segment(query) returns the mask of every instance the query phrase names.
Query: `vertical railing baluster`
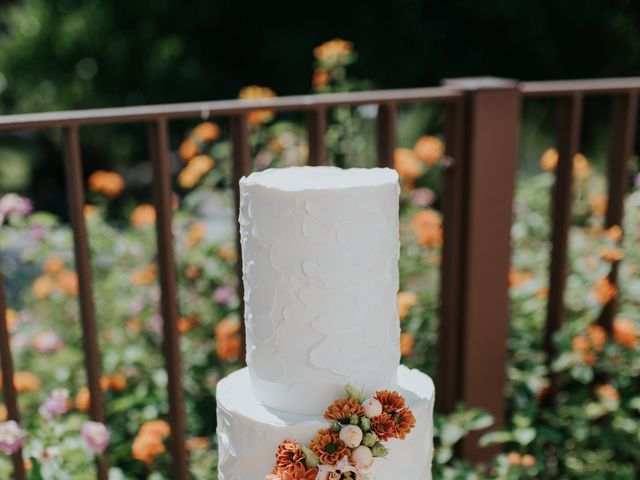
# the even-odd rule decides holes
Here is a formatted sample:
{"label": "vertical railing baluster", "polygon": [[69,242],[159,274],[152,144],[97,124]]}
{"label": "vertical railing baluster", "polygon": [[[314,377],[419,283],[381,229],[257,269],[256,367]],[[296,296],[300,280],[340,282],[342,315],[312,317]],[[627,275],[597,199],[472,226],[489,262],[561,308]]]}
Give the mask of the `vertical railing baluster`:
{"label": "vertical railing baluster", "polygon": [[446,155],[443,166],[443,185],[442,202],[444,238],[442,255],[440,297],[440,314],[438,334],[438,357],[437,376],[438,382],[437,411],[441,413],[450,413],[454,411],[456,403],[461,397],[462,360],[461,341],[463,328],[461,310],[463,306],[459,300],[461,292],[460,286],[463,282],[464,228],[466,223],[464,205],[465,184],[464,179],[466,166],[464,162],[464,126],[465,102],[460,99],[444,105],[444,133],[446,145]]}
{"label": "vertical railing baluster", "polygon": [[396,144],[396,135],[397,105],[392,102],[380,104],[378,108],[377,121],[376,129],[377,163],[379,167],[386,167],[393,168],[393,157]]}
{"label": "vertical railing baluster", "polygon": [[[17,402],[17,393],[13,382],[14,374],[14,370],[10,342],[10,334],[6,316],[7,304],[4,289],[4,279],[0,261],[0,363],[2,374],[2,389],[7,412],[8,419],[20,422],[20,417]],[[14,469],[14,479],[19,480],[25,480],[26,478],[24,463],[21,448],[12,455]]]}
{"label": "vertical railing baluster", "polygon": [[[104,404],[100,384],[100,360],[94,304],[93,300],[92,277],[89,246],[84,216],[85,197],[79,134],[79,130],[76,124],[63,127],[62,131],[65,169],[65,176],[67,187],[68,206],[73,233],[75,267],[78,279],[78,291],[82,332],[82,343],[90,397],[90,415],[93,420],[99,422],[105,422]],[[100,480],[106,480],[108,476],[108,459],[106,454],[99,457],[96,462],[97,473]]]}
{"label": "vertical railing baluster", "polygon": [[153,174],[153,199],[157,214],[156,226],[161,295],[161,312],[163,320],[163,350],[168,378],[169,415],[171,431],[170,446],[172,455],[171,478],[177,480],[186,480],[188,476],[188,462],[185,439],[185,417],[181,365],[180,342],[177,325],[178,315],[175,256],[174,254],[172,228],[172,193],[169,156],[170,150],[168,124],[166,118],[159,118],[154,122],[149,124],[149,150]]}
{"label": "vertical railing baluster", "polygon": [[322,107],[318,107],[312,109],[307,112],[306,124],[308,137],[309,155],[309,165],[317,166],[327,164],[325,145],[326,121],[326,110]]}
{"label": "vertical railing baluster", "polygon": [[[240,206],[240,195],[239,182],[242,177],[250,174],[252,170],[252,162],[249,141],[249,129],[248,125],[247,114],[245,113],[231,117],[230,122],[231,136],[233,152],[233,184],[235,204],[236,219],[238,215]],[[245,366],[246,340],[246,334],[244,318],[245,305],[243,280],[242,257],[239,228],[237,224],[235,225],[237,258],[236,261],[236,269],[238,282],[237,287],[237,293],[240,300],[240,306],[239,310],[241,329],[241,363]]]}
{"label": "vertical railing baluster", "polygon": [[[624,200],[629,188],[629,162],[633,152],[636,130],[638,99],[637,91],[632,91],[628,93],[613,96],[611,133],[610,140],[610,152],[608,164],[608,203],[605,221],[605,227],[622,226],[624,210]],[[617,300],[615,299],[604,306],[599,322],[610,334],[617,307]],[[617,284],[619,261],[612,263],[609,279],[612,283]]]}
{"label": "vertical railing baluster", "polygon": [[[567,273],[568,238],[571,221],[572,189],[573,177],[573,157],[579,150],[583,103],[583,98],[581,94],[576,94],[559,98],[557,108],[557,122],[556,131],[558,158],[552,195],[552,225],[551,240],[552,246],[549,277],[549,292],[547,308],[547,316],[543,342],[544,349],[547,355],[547,364],[550,365],[555,355],[555,348],[553,342],[553,336],[562,326],[565,314],[564,295]],[[547,405],[552,404],[555,398],[557,388],[555,376],[550,374],[551,385],[545,399]]]}

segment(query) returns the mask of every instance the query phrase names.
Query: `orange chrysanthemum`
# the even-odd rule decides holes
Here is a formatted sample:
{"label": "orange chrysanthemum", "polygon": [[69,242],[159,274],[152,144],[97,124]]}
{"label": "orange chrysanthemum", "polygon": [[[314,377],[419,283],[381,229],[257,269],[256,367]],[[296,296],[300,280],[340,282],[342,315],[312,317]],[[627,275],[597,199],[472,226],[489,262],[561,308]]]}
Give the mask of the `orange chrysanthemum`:
{"label": "orange chrysanthemum", "polygon": [[638,334],[634,322],[628,319],[619,318],[614,320],[613,325],[613,340],[620,345],[629,348],[635,348],[638,343]]}
{"label": "orange chrysanthemum", "polygon": [[395,424],[394,434],[395,438],[404,439],[409,432],[414,428],[416,424],[416,420],[412,412],[408,407],[401,412],[395,416],[394,420]]}
{"label": "orange chrysanthemum", "polygon": [[371,429],[377,436],[380,441],[385,441],[396,436],[396,424],[392,416],[387,413],[383,413],[375,417],[371,421]]}
{"label": "orange chrysanthemum", "polygon": [[375,397],[381,404],[384,412],[393,415],[404,410],[406,407],[406,403],[404,397],[397,392],[386,390],[376,392]]}
{"label": "orange chrysanthemum", "polygon": [[339,433],[335,432],[330,429],[325,429],[319,431],[313,439],[309,446],[320,462],[326,465],[334,465],[344,456],[350,453],[348,449],[339,437]]}
{"label": "orange chrysanthemum", "polygon": [[306,469],[294,472],[284,471],[278,471],[276,478],[283,480],[315,480],[319,471],[316,467],[311,469]]}
{"label": "orange chrysanthemum", "polygon": [[88,188],[109,198],[118,197],[124,188],[124,181],[121,175],[116,173],[102,170],[99,170],[92,173],[88,179]]}
{"label": "orange chrysanthemum", "polygon": [[284,470],[292,472],[301,468],[306,469],[304,463],[305,457],[300,446],[294,440],[287,439],[281,443],[276,452],[276,469],[285,471]]}
{"label": "orange chrysanthemum", "polygon": [[348,422],[352,415],[360,416],[364,415],[364,407],[354,398],[342,397],[332,403],[327,409],[324,414],[324,418],[329,421]]}
{"label": "orange chrysanthemum", "polygon": [[150,435],[164,437],[168,436],[170,432],[170,428],[169,424],[165,421],[160,419],[155,420],[147,421],[141,427],[139,431],[139,435]]}
{"label": "orange chrysanthemum", "polygon": [[166,451],[166,449],[162,438],[154,435],[140,435],[136,436],[132,445],[132,454],[133,458],[146,464],[147,465],[151,465],[157,457]]}

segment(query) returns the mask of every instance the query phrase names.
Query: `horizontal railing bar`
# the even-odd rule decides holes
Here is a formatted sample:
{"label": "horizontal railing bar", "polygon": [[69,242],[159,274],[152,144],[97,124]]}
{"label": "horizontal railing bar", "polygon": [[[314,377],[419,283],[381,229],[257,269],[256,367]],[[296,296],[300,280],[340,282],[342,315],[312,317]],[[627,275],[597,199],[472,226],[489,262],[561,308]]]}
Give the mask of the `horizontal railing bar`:
{"label": "horizontal railing bar", "polygon": [[519,85],[521,92],[526,96],[559,96],[570,95],[575,93],[592,94],[611,94],[640,89],[640,77],[623,77],[619,78],[590,79],[580,80],[541,81],[521,82]]}
{"label": "horizontal railing bar", "polygon": [[461,93],[454,89],[443,87],[370,91],[277,97],[265,99],[241,99],[126,107],[23,114],[0,116],[0,131],[9,131],[66,126],[73,124],[82,125],[91,125],[109,123],[121,123],[153,120],[161,117],[169,120],[174,119],[232,115],[258,109],[266,109],[278,111],[303,111],[320,107],[332,107],[344,105],[384,104],[388,102],[407,103],[426,101],[450,101],[461,98]]}

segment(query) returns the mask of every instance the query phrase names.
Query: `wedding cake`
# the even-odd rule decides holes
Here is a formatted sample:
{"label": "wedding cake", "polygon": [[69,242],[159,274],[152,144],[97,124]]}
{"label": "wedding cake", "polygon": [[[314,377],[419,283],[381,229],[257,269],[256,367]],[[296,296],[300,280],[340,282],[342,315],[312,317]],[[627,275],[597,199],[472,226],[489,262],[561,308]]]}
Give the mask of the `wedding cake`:
{"label": "wedding cake", "polygon": [[334,167],[291,167],[254,173],[240,180],[240,225],[244,287],[247,366],[220,381],[217,387],[217,427],[220,480],[299,480],[332,479],[421,480],[431,478],[434,385],[427,375],[400,365],[399,339],[400,325],[397,310],[399,239],[399,186],[396,171],[384,168],[342,170]]}

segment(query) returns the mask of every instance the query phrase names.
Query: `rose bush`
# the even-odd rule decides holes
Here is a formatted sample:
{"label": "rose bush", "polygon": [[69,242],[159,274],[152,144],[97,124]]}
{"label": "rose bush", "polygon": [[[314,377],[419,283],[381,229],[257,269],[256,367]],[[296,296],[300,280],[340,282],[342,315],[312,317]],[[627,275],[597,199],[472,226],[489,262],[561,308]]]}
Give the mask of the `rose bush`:
{"label": "rose bush", "polygon": [[[448,417],[436,417],[435,478],[637,478],[640,461],[640,412],[638,319],[640,311],[640,190],[636,185],[626,201],[625,224],[619,228],[603,229],[606,201],[604,176],[582,154],[574,159],[575,191],[566,300],[567,322],[555,338],[558,355],[550,361],[560,392],[554,405],[543,407],[552,373],[547,369],[542,344],[546,303],[550,222],[549,194],[558,152],[542,147],[540,172],[518,182],[512,240],[510,357],[507,367],[509,412],[507,428],[484,435],[483,444],[502,443],[505,450],[488,465],[474,466],[455,458],[455,445],[469,432],[490,426],[493,420],[483,412],[462,408]],[[7,316],[16,367],[15,379],[25,428],[33,445],[25,447],[28,471],[46,478],[76,478],[74,471],[92,476],[92,452],[105,441],[101,427],[85,423],[90,401],[84,372],[77,302],[78,282],[73,265],[71,228],[46,212],[32,212],[30,201],[11,193],[0,198],[0,245],[9,303]],[[156,212],[151,204],[134,202],[124,174],[97,170],[88,179],[88,203],[84,210],[90,241],[103,376],[101,384],[106,404],[112,478],[169,478],[166,378],[161,352],[161,330],[154,227]],[[174,231],[178,279],[179,316],[191,475],[200,479],[215,479],[215,387],[217,380],[238,367],[241,348],[239,305],[236,289],[233,206],[231,191],[231,149],[226,126],[207,120],[189,130],[173,156],[182,164],[175,176]],[[432,124],[433,110],[400,111],[400,145],[392,160],[401,177],[401,291],[398,296],[403,362],[434,374],[438,323],[437,308],[442,236],[440,167],[444,162],[444,140],[424,124]],[[304,127],[289,118],[279,119],[272,111],[262,110],[250,114],[250,139],[255,169],[306,164],[308,148]],[[343,166],[371,165],[374,110],[365,107],[332,109],[326,137],[330,162]],[[357,59],[351,43],[335,39],[316,49],[312,87],[318,92],[347,91],[367,84],[348,77],[347,68]],[[604,304],[616,297],[620,308],[611,336],[596,324]],[[241,92],[242,99],[276,95],[267,87],[251,86]],[[620,261],[618,289],[606,280],[613,263]],[[50,392],[62,388],[70,393],[62,406]],[[9,457],[0,457],[0,473],[12,469]],[[5,439],[0,428],[0,445],[16,432],[9,428]],[[0,421],[6,421],[6,408],[0,407]],[[116,197],[124,211],[111,207]],[[61,424],[50,433],[52,420]]]}

